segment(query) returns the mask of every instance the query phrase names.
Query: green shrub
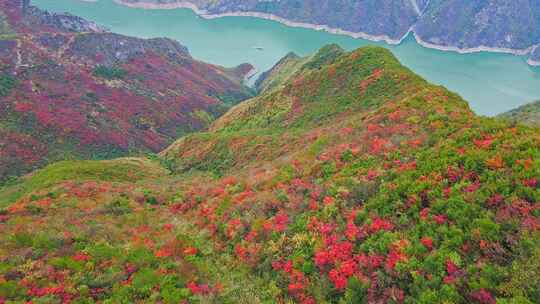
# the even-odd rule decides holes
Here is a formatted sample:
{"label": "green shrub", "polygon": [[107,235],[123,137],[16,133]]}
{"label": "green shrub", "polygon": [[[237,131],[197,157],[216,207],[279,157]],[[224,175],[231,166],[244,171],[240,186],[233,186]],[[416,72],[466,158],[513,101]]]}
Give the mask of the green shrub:
{"label": "green shrub", "polygon": [[120,79],[124,79],[127,74],[127,71],[120,67],[115,67],[99,66],[94,69],[93,75],[97,77],[101,77],[109,80]]}
{"label": "green shrub", "polygon": [[9,281],[1,283],[0,284],[0,298],[15,298],[20,295],[24,294],[18,284],[14,281]]}
{"label": "green shrub", "polygon": [[152,205],[158,205],[159,203],[158,199],[156,198],[150,190],[144,190],[143,192],[144,198],[146,203]]}
{"label": "green shrub", "polygon": [[53,266],[58,269],[67,269],[75,271],[82,271],[83,269],[83,263],[81,262],[76,261],[70,257],[59,257],[51,260],[50,264]]}
{"label": "green shrub", "polygon": [[125,214],[130,213],[132,212],[132,208],[130,207],[129,200],[125,197],[121,197],[116,200],[106,205],[105,208],[106,212],[110,214],[117,215],[121,215]]}
{"label": "green shrub", "polygon": [[159,283],[159,278],[157,274],[156,274],[154,270],[147,268],[142,269],[134,275],[132,285],[135,290],[138,297],[143,298],[148,297],[151,293],[152,289]]}
{"label": "green shrub", "polygon": [[10,237],[11,241],[16,248],[30,247],[32,244],[32,237],[29,233],[23,232],[18,232],[14,234]]}
{"label": "green shrub", "polygon": [[0,97],[4,97],[9,95],[10,94],[12,89],[17,85],[18,81],[13,77],[9,75],[3,74],[4,75],[0,75]]}

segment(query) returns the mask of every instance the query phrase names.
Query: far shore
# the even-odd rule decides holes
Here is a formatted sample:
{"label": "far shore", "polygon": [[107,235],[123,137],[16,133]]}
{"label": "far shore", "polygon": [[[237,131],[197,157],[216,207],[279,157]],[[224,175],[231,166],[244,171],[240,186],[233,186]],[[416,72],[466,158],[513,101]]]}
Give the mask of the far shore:
{"label": "far shore", "polygon": [[540,67],[540,61],[536,61],[532,59],[528,59],[527,63],[532,66],[536,66]]}
{"label": "far shore", "polygon": [[[505,53],[520,56],[525,56],[532,53],[540,45],[535,45],[525,49],[516,49],[481,46],[469,48],[462,48],[454,46],[445,46],[432,43],[425,41],[416,34],[412,27],[401,39],[395,39],[385,35],[372,35],[361,32],[354,32],[330,27],[326,25],[320,25],[291,21],[275,15],[257,12],[231,12],[219,14],[212,14],[205,10],[199,8],[192,3],[185,1],[167,4],[145,3],[131,3],[124,0],[114,0],[116,3],[130,7],[146,9],[172,9],[185,8],[190,9],[203,18],[208,19],[212,19],[224,17],[254,17],[278,22],[291,27],[297,27],[329,32],[329,33],[349,36],[353,38],[358,38],[378,42],[384,42],[391,45],[399,45],[408,35],[412,33],[417,43],[424,47],[444,51],[456,52],[462,54],[484,52]],[[540,62],[528,58],[527,64],[534,66],[540,66]]]}
{"label": "far shore", "polygon": [[[533,58],[529,58],[527,62],[529,65],[534,66],[540,66],[540,61],[532,59]],[[531,54],[534,54],[537,49],[540,48],[540,45],[535,46],[531,51]]]}

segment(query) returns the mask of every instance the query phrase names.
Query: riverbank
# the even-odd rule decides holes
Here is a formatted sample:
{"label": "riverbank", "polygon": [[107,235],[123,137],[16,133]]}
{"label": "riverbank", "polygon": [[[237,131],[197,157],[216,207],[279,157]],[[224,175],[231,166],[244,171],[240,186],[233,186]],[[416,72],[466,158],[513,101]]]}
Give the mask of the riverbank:
{"label": "riverbank", "polygon": [[424,47],[443,51],[447,51],[456,52],[462,54],[485,52],[503,53],[512,54],[518,56],[525,56],[532,53],[537,46],[532,46],[528,48],[524,49],[498,48],[494,47],[480,46],[472,48],[462,48],[450,46],[443,46],[427,42],[418,36],[418,34],[413,31],[413,35],[417,43]]}
{"label": "riverbank", "polygon": [[[414,32],[414,24],[401,39],[397,39],[391,38],[386,35],[372,35],[362,32],[353,32],[324,25],[319,25],[301,22],[296,22],[271,14],[256,12],[233,12],[218,14],[209,13],[207,10],[201,9],[191,2],[185,1],[165,4],[149,3],[133,3],[122,0],[114,0],[116,3],[130,7],[146,9],[172,9],[185,8],[190,9],[202,18],[209,19],[213,19],[225,17],[252,17],[274,21],[278,22],[291,27],[295,27],[311,29],[321,31],[325,31],[332,34],[345,35],[357,39],[363,39],[376,42],[384,42],[391,45],[397,45],[401,43],[412,33],[417,43],[426,48],[434,49],[444,51],[456,52],[462,54],[483,52],[504,53],[519,56],[525,56],[530,54],[536,49],[537,45],[524,49],[499,48],[495,47],[481,46],[470,48],[462,48],[451,46],[446,46],[435,44],[425,41]],[[527,63],[533,66],[540,66],[540,62],[528,58]]]}
{"label": "riverbank", "polygon": [[532,59],[528,59],[527,62],[529,65],[533,66],[540,67],[540,61],[536,61]]}
{"label": "riverbank", "polygon": [[[532,57],[528,59],[527,63],[532,66],[535,66],[540,67],[540,61],[532,59]],[[532,49],[531,54],[535,54],[537,50],[538,48],[539,50],[540,46],[539,44]]]}

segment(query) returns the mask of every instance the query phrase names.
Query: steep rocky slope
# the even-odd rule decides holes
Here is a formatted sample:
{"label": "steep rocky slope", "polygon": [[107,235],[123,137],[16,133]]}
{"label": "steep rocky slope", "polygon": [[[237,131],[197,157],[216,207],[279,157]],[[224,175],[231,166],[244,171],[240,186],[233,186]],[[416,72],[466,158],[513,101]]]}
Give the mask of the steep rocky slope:
{"label": "steep rocky slope", "polygon": [[501,48],[523,50],[540,43],[540,1],[521,1],[487,0],[476,1],[458,0],[433,0],[430,4],[420,21],[414,27],[415,34],[423,40],[436,45],[453,47],[464,49],[483,47]]}
{"label": "steep rocky slope", "polygon": [[[212,16],[253,13],[253,15],[265,18],[277,17],[296,25],[323,25],[333,29],[340,29],[354,36],[397,43],[411,31],[426,46],[450,50],[469,51],[485,50],[511,52],[522,54],[531,54],[532,48],[540,44],[540,0],[509,1],[505,0],[403,0],[335,1],[305,0],[265,1],[247,0],[241,1],[221,0],[215,1],[201,0],[119,0],[116,2],[143,7],[172,7],[177,6],[197,8],[200,14]],[[534,63],[538,56],[532,55],[530,63]]]}
{"label": "steep rocky slope", "polygon": [[237,102],[251,96],[251,91],[241,83],[252,66],[243,65],[235,69],[227,69],[198,61],[192,58],[187,49],[176,41],[161,38],[146,40],[108,33],[96,24],[74,16],[51,14],[30,6],[23,16],[19,1],[2,1],[0,5],[0,151],[0,182],[9,176],[22,174],[52,161],[73,158],[107,158],[142,152],[158,152],[180,136],[203,128]]}
{"label": "steep rocky slope", "polygon": [[497,119],[476,117],[461,98],[442,87],[430,84],[404,67],[386,49],[370,47],[347,53],[333,45],[305,59],[289,56],[264,79],[270,85],[261,95],[238,105],[211,125],[208,131],[184,136],[153,160],[135,159],[100,162],[65,162],[52,165],[0,190],[0,245],[0,302],[10,301],[102,303],[426,303],[537,303],[540,287],[540,136],[539,130]]}

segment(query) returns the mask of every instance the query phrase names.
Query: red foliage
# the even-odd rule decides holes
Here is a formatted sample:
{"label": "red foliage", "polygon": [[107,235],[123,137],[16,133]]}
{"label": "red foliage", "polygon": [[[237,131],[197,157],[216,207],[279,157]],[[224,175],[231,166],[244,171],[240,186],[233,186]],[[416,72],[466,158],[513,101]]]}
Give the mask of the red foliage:
{"label": "red foliage", "polygon": [[171,248],[167,247],[164,247],[155,252],[155,256],[159,258],[163,258],[170,257],[173,255],[173,251]]}
{"label": "red foliage", "polygon": [[185,249],[184,250],[183,252],[185,256],[192,256],[197,254],[198,253],[198,249],[194,247],[189,247]]}
{"label": "red foliage", "polygon": [[446,262],[446,269],[448,274],[450,275],[454,275],[459,269],[452,260],[448,259]]}
{"label": "red foliage", "polygon": [[168,223],[163,225],[163,229],[166,231],[172,231],[174,227],[174,224]]}
{"label": "red foliage", "polygon": [[445,223],[446,223],[447,219],[447,216],[445,215],[434,215],[433,218],[437,224],[441,225]]}
{"label": "red foliage", "polygon": [[347,278],[337,270],[336,269],[332,269],[329,273],[329,275],[328,275],[330,280],[334,285],[334,286],[336,289],[341,290],[345,289],[347,286]]}
{"label": "red foliage", "polygon": [[527,187],[534,188],[536,188],[538,185],[538,179],[536,178],[530,178],[532,179],[527,179],[523,181],[523,185]]}
{"label": "red foliage", "polygon": [[486,290],[485,289],[481,289],[479,290],[474,292],[470,295],[471,299],[477,303],[482,304],[496,304],[496,301],[493,295]]}
{"label": "red foliage", "polygon": [[315,263],[319,268],[323,268],[323,267],[331,262],[331,258],[329,253],[326,251],[318,251],[320,252],[316,252],[314,258]]}
{"label": "red foliage", "polygon": [[474,140],[474,144],[479,148],[484,149],[489,149],[494,141],[494,139],[493,138],[489,136],[485,136],[485,137],[479,140]]}
{"label": "red foliage", "polygon": [[73,256],[73,259],[76,261],[85,262],[89,260],[90,258],[91,257],[87,254],[83,252],[79,252]]}
{"label": "red foliage", "polygon": [[360,86],[360,93],[363,94],[366,92],[369,86],[378,80],[383,76],[383,70],[379,69],[375,69],[370,76],[365,79],[361,81]]}
{"label": "red foliage", "polygon": [[348,240],[353,241],[355,241],[357,238],[360,232],[360,229],[354,224],[355,223],[351,221],[347,223],[346,227],[345,234]]}
{"label": "red foliage", "polygon": [[371,153],[378,154],[388,150],[388,149],[391,145],[391,144],[388,140],[381,138],[376,138],[372,140],[371,147]]}
{"label": "red foliage", "polygon": [[375,218],[374,218],[369,228],[372,233],[374,233],[378,232],[382,230],[387,231],[391,231],[394,227],[394,226],[390,221],[386,220],[377,217]]}
{"label": "red foliage", "polygon": [[496,194],[492,196],[487,200],[486,205],[493,208],[498,207],[504,202],[504,196],[503,196],[500,194]]}
{"label": "red foliage", "polygon": [[326,205],[330,205],[334,203],[335,201],[335,199],[333,197],[327,196],[325,198],[324,196],[323,203]]}
{"label": "red foliage", "polygon": [[212,291],[210,287],[206,284],[198,284],[194,282],[189,282],[186,286],[193,294],[198,295],[203,295],[210,294]]}
{"label": "red foliage", "polygon": [[425,237],[421,239],[421,243],[429,250],[432,250],[433,248],[433,242],[432,238],[428,237]]}
{"label": "red foliage", "polygon": [[280,211],[274,218],[273,225],[274,223],[274,229],[278,232],[282,232],[286,230],[289,220],[289,219],[288,215],[284,212]]}

